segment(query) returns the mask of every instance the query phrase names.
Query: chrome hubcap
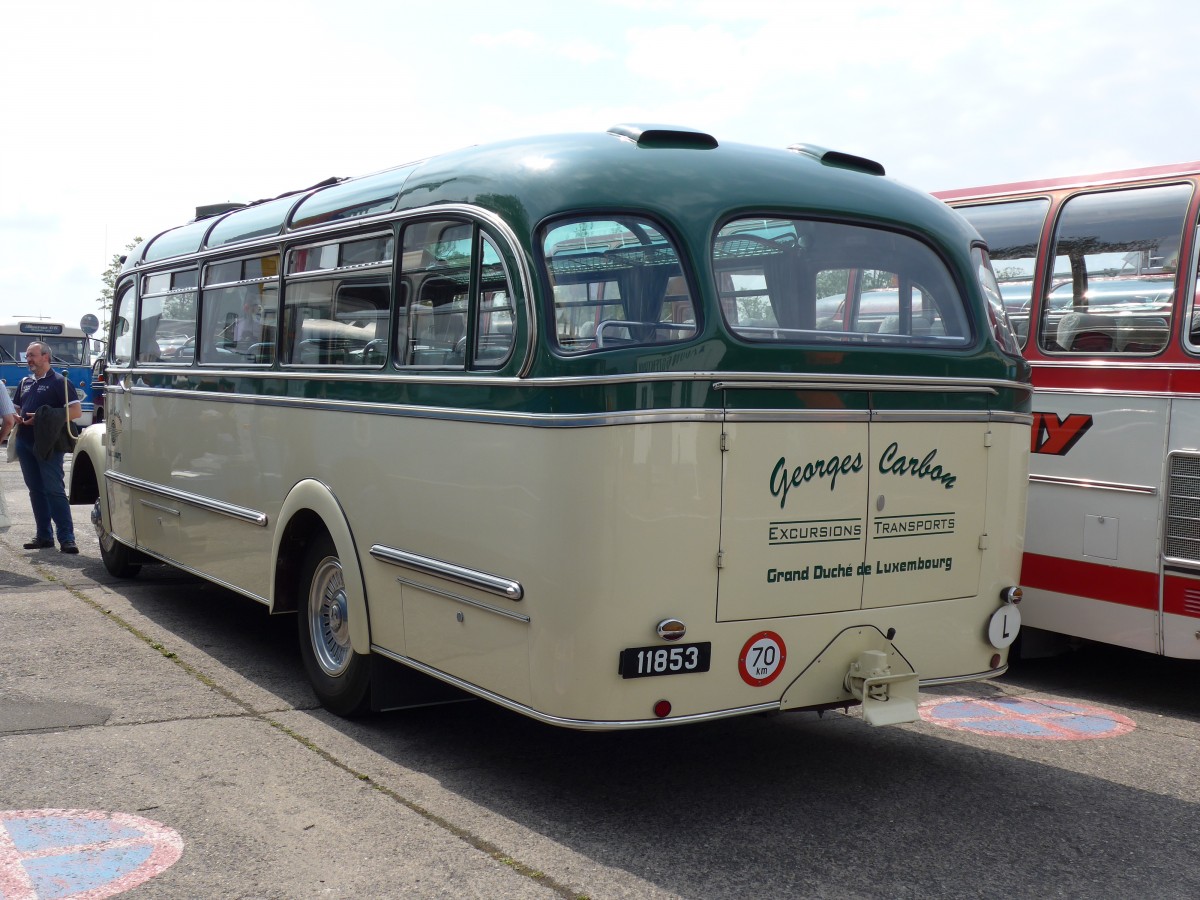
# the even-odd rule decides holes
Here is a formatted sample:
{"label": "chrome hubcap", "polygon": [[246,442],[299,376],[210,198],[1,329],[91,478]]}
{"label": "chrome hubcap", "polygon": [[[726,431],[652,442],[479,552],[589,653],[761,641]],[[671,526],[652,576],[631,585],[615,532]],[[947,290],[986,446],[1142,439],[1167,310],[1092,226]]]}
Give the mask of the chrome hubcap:
{"label": "chrome hubcap", "polygon": [[344,673],[349,665],[352,653],[347,618],[347,599],[342,569],[338,560],[327,556],[317,567],[310,589],[308,611],[310,630],[315,658],[322,670],[331,677],[336,677]]}

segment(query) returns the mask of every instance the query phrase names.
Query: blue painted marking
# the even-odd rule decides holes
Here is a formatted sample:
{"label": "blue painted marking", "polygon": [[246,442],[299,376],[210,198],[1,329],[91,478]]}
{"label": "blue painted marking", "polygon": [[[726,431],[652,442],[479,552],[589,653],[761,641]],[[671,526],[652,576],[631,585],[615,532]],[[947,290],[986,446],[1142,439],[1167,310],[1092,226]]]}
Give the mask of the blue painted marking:
{"label": "blue painted marking", "polygon": [[1043,740],[1076,740],[1113,737],[1129,733],[1137,724],[1125,716],[1098,707],[1052,699],[1008,697],[985,699],[955,697],[924,702],[919,709],[924,720],[945,727],[979,734]]}
{"label": "blue painted marking", "polygon": [[24,865],[28,875],[34,884],[39,900],[59,900],[115,882],[141,865],[151,856],[152,848],[147,846],[117,850],[109,850],[60,855],[56,857],[27,860]]}
{"label": "blue painted marking", "polygon": [[34,810],[0,811],[0,898],[19,897],[31,900],[99,900],[121,894],[162,873],[179,859],[184,847],[178,834],[160,823],[129,814],[79,810],[42,809]]}
{"label": "blue painted marking", "polygon": [[7,829],[16,849],[27,852],[57,847],[69,847],[106,841],[137,838],[143,835],[137,830],[120,826],[109,820],[83,819],[70,819],[59,817],[44,817],[9,821]]}

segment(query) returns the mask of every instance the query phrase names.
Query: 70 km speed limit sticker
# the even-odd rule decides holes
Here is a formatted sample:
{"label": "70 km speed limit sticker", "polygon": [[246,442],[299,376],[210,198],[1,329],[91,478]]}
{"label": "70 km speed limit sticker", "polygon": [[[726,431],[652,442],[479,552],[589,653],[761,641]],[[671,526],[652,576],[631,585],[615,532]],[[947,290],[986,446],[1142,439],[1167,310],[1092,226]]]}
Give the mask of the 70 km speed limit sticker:
{"label": "70 km speed limit sticker", "polygon": [[763,631],[751,637],[743,647],[739,656],[739,672],[743,680],[751,686],[763,686],[772,682],[782,671],[786,658],[786,649],[783,639],[776,633],[769,631]]}

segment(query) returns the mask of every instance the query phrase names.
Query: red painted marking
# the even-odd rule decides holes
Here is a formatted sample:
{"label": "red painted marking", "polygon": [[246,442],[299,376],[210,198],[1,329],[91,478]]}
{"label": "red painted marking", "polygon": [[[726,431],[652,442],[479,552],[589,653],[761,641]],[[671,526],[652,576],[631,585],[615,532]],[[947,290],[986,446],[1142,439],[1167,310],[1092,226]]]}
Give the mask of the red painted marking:
{"label": "red painted marking", "polygon": [[1024,556],[1020,582],[1023,586],[1104,601],[1141,609],[1158,610],[1158,577],[1156,573],[1132,570],[1089,562],[1065,559],[1026,552]]}
{"label": "red painted marking", "polygon": [[[33,810],[0,811],[0,897],[4,900],[42,900],[35,881],[24,867],[27,861],[66,859],[74,860],[90,854],[99,857],[108,852],[150,848],[150,855],[132,870],[92,888],[64,894],[59,884],[53,886],[53,896],[61,900],[100,900],[124,893],[158,875],[177,861],[182,854],[183,842],[178,833],[163,824],[130,814],[71,809],[37,809]],[[6,827],[6,823],[23,819],[79,820],[86,822],[110,822],[120,829],[137,832],[137,836],[69,845],[53,843],[43,847],[19,850]],[[68,876],[63,883],[73,880]]]}
{"label": "red painted marking", "polygon": [[[1063,700],[1008,697],[991,700],[958,696],[923,702],[918,709],[922,720],[943,727],[982,735],[1030,740],[1084,740],[1117,737],[1133,731],[1137,724],[1126,716],[1098,707]],[[949,715],[938,715],[946,705],[961,707]]]}
{"label": "red painted marking", "polygon": [[1041,364],[1033,359],[1033,383],[1038,390],[1064,389],[1111,392],[1116,394],[1147,393],[1200,396],[1200,367],[1194,361],[1189,365],[1153,363],[1142,361],[1139,365],[1111,358],[1086,360],[1071,364]]}
{"label": "red painted marking", "polygon": [[1085,187],[1191,175],[1200,172],[1200,161],[1186,162],[1128,169],[1085,175],[1074,175],[936,191],[932,195],[946,202],[968,198],[976,199],[1006,195],[1042,192]]}
{"label": "red painted marking", "polygon": [[1061,456],[1066,455],[1091,427],[1093,423],[1093,416],[1086,414],[1070,414],[1064,419],[1051,412],[1034,412],[1031,433],[1031,452],[1036,453]]}

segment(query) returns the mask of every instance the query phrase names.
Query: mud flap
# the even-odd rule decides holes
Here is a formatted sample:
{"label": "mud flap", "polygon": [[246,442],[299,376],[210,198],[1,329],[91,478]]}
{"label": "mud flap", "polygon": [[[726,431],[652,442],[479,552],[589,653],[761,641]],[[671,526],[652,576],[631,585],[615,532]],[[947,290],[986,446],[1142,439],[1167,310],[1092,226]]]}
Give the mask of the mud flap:
{"label": "mud flap", "polygon": [[377,712],[468,701],[475,699],[472,695],[402,664],[388,659],[377,653],[372,653],[370,658],[371,666],[371,710]]}

